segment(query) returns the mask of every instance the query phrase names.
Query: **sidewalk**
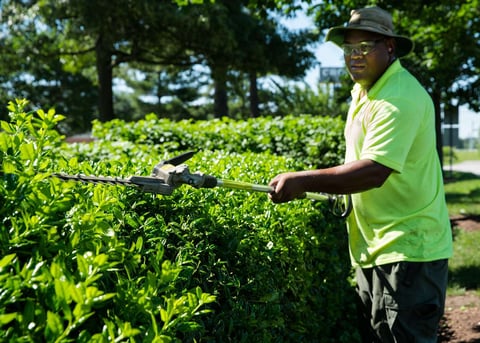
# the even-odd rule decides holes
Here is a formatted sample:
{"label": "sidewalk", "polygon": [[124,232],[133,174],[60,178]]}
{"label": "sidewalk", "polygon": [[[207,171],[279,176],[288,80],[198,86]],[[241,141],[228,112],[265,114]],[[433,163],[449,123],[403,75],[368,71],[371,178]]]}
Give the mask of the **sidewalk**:
{"label": "sidewalk", "polygon": [[480,160],[473,160],[471,161],[464,161],[460,163],[454,164],[450,166],[450,164],[444,164],[443,168],[445,172],[454,171],[469,173],[475,174],[479,176],[480,176]]}

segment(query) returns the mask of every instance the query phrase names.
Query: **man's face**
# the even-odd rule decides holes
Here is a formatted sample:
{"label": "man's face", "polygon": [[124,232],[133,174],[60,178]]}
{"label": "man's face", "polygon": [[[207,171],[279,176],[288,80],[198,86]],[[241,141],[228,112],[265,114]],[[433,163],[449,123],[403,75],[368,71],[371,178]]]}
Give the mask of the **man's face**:
{"label": "man's face", "polygon": [[369,90],[385,71],[392,61],[394,45],[393,40],[372,32],[355,30],[351,30],[345,34],[344,45],[344,57],[347,68],[353,81],[360,84],[365,89]]}

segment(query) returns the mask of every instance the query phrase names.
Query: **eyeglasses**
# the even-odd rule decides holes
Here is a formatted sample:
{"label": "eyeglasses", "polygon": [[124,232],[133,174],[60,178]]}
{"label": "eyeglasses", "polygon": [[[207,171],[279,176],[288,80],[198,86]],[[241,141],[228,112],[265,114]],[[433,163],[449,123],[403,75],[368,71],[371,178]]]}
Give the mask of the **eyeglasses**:
{"label": "eyeglasses", "polygon": [[365,56],[372,52],[380,41],[382,41],[386,38],[380,38],[380,39],[369,41],[365,41],[355,44],[343,44],[342,47],[345,56],[349,56],[353,54],[354,53],[358,55],[362,55]]}

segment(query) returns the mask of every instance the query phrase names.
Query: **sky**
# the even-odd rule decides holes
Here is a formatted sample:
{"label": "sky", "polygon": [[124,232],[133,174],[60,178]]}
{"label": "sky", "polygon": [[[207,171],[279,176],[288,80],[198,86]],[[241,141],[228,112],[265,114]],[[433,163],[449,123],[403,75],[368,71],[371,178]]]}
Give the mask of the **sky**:
{"label": "sky", "polygon": [[[476,113],[468,109],[468,106],[461,106],[459,110],[459,138],[463,139],[471,137],[478,138],[480,137],[480,113]],[[317,61],[324,67],[344,67],[343,55],[341,49],[332,43],[330,42],[317,44],[319,45],[315,47],[314,51]],[[298,12],[296,18],[288,20],[284,20],[283,22],[289,29],[297,29],[312,28],[313,24],[310,18],[306,17],[304,13]],[[314,86],[318,83],[319,73],[319,66],[316,66],[307,72],[305,80],[314,90],[318,87]]]}

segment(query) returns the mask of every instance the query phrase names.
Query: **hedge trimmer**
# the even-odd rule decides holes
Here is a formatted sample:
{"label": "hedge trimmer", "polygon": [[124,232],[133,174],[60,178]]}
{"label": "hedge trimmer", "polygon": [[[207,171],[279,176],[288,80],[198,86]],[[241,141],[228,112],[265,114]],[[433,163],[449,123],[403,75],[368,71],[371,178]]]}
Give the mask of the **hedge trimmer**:
{"label": "hedge trimmer", "polygon": [[[89,183],[93,183],[134,186],[139,187],[142,191],[166,195],[171,195],[174,189],[184,184],[192,186],[196,188],[209,188],[220,187],[250,191],[269,193],[275,190],[270,186],[238,181],[221,179],[199,172],[191,173],[187,165],[182,163],[191,158],[196,152],[190,151],[170,159],[162,161],[155,166],[151,176],[131,176],[127,178],[96,176],[89,176],[81,174],[73,175],[62,173],[55,173],[54,176],[65,181],[71,180]],[[332,213],[337,216],[344,218],[350,214],[352,207],[350,195],[335,195],[323,193],[316,193],[306,192],[301,198],[317,200],[328,200],[330,204]]]}

